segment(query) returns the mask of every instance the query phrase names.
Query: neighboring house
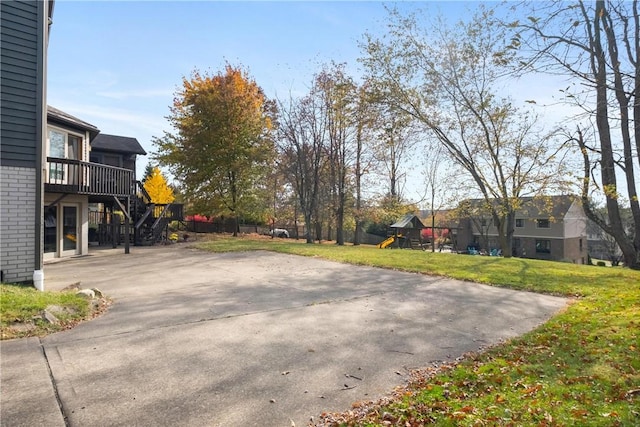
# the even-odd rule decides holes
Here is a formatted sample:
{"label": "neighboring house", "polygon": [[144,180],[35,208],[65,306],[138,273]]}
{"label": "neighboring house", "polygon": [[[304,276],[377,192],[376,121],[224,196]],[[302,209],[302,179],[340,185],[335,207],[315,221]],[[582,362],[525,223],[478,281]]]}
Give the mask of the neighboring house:
{"label": "neighboring house", "polygon": [[44,259],[83,255],[87,255],[89,251],[89,241],[114,246],[124,243],[126,253],[130,242],[135,235],[135,244],[152,243],[166,237],[166,226],[172,220],[182,220],[182,205],[171,204],[159,206],[137,195],[137,190],[143,191],[136,179],[136,162],[137,154],[147,154],[135,138],[103,134],[93,125],[50,106],[48,106],[48,118],[44,196]]}
{"label": "neighboring house", "polygon": [[603,231],[595,222],[588,220],[587,226],[588,242],[588,251],[590,258],[594,258],[598,260],[603,260],[610,261],[615,266],[619,265],[623,258],[622,252],[614,238]]}
{"label": "neighboring house", "polygon": [[[124,141],[135,146],[134,151],[144,153],[136,139],[107,135],[101,138],[97,127],[53,107],[49,106],[47,136],[45,150],[47,154],[44,181],[44,259],[88,254],[89,230],[89,204],[100,203],[116,206],[123,211],[130,212],[131,197],[135,195],[135,155],[119,152],[119,147],[111,148],[119,142]],[[127,168],[117,166],[101,164],[90,160],[102,156],[100,152],[92,154],[94,144],[102,147],[102,151],[117,159],[127,158]]]}
{"label": "neighboring house", "polygon": [[35,277],[42,278],[43,250],[43,194],[42,171],[44,155],[44,141],[46,133],[46,63],[49,26],[53,9],[53,1],[14,1],[0,1],[0,114],[0,280],[4,282],[30,282]]}
{"label": "neighboring house", "polygon": [[[588,263],[587,244],[587,219],[579,200],[573,196],[563,195],[561,196],[548,196],[537,198],[521,198],[521,207],[516,213],[513,241],[513,255],[521,257],[570,262],[584,264]],[[472,247],[489,252],[493,249],[499,249],[498,233],[490,213],[480,213],[473,217],[463,218],[459,221],[456,236],[458,248]],[[470,204],[482,205],[483,201],[474,200]]]}
{"label": "neighboring house", "polygon": [[135,138],[112,135],[100,133],[91,142],[90,162],[97,163],[133,170],[135,179],[136,161],[137,155],[146,155],[146,152]]}
{"label": "neighboring house", "polygon": [[[126,169],[132,172],[134,181],[136,181],[136,165],[137,155],[146,155],[145,151],[135,138],[99,133],[91,142],[90,162],[107,165],[118,168]],[[89,234],[90,244],[106,245],[105,244],[114,244],[112,222],[113,214],[121,208],[112,198],[92,196],[89,201]],[[138,202],[135,196],[132,201],[134,205]],[[117,231],[117,240],[121,231]]]}

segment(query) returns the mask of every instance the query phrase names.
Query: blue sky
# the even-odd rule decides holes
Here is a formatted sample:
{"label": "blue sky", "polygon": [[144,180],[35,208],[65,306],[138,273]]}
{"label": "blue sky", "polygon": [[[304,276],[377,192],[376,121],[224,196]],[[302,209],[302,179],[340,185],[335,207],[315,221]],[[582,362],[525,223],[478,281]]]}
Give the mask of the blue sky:
{"label": "blue sky", "polygon": [[[360,75],[357,59],[361,54],[358,43],[366,32],[377,34],[384,32],[387,13],[382,2],[372,1],[293,2],[175,1],[81,1],[58,0],[55,5],[48,55],[48,103],[95,125],[104,133],[135,137],[150,154],[153,150],[151,139],[170,129],[166,120],[173,97],[184,76],[189,76],[194,69],[216,72],[224,67],[225,62],[246,67],[269,97],[304,93],[320,64],[331,61],[346,62],[353,76]],[[398,3],[400,9],[426,8],[441,12],[454,20],[477,3],[451,2],[436,2]],[[137,163],[140,174],[149,159],[148,155]]]}
{"label": "blue sky", "polygon": [[357,42],[366,31],[376,31],[386,13],[381,2],[149,2],[82,2],[56,1],[48,55],[48,103],[95,125],[105,133],[136,137],[148,152],[152,151],[151,138],[169,129],[165,119],[175,91],[184,76],[189,76],[194,69],[216,72],[224,67],[225,62],[246,67],[269,97],[304,92],[319,63],[331,61],[346,62],[355,69],[359,50]]}

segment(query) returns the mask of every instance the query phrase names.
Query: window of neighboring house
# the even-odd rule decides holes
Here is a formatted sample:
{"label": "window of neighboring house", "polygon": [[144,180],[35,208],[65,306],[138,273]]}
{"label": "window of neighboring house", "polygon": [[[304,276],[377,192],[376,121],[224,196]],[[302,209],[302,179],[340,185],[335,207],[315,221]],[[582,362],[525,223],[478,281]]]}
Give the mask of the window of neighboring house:
{"label": "window of neighboring house", "polygon": [[517,218],[515,221],[515,227],[518,228],[523,228],[524,226],[524,219],[520,218]]}
{"label": "window of neighboring house", "polygon": [[82,139],[75,135],[68,134],[67,139],[67,158],[69,159],[80,160],[80,150],[82,146]]}
{"label": "window of neighboring house", "polygon": [[48,155],[49,157],[69,159],[81,159],[82,141],[83,140],[81,136],[69,133],[58,129],[50,128],[48,131],[49,140]]}
{"label": "window of neighboring house", "polygon": [[535,241],[536,249],[536,253],[544,253],[549,254],[550,252],[550,240],[537,240]]}
{"label": "window of neighboring house", "polygon": [[521,242],[520,238],[514,238],[513,243],[513,247],[516,248],[520,248],[521,244]]}
{"label": "window of neighboring house", "polygon": [[[57,158],[66,158],[66,137],[65,133],[53,129],[49,129],[48,137],[49,135],[48,157]],[[64,180],[64,168],[61,164],[55,163],[49,163],[49,178],[53,181],[60,181]]]}
{"label": "window of neighboring house", "polygon": [[537,219],[537,228],[550,228],[550,223],[549,219]]}
{"label": "window of neighboring house", "polygon": [[[77,160],[81,159],[83,137],[70,133],[60,129],[50,128],[48,130],[47,157],[62,159],[66,159]],[[49,178],[52,182],[61,183],[66,183],[69,174],[73,172],[67,163],[57,162],[49,162]]]}
{"label": "window of neighboring house", "polygon": [[481,226],[484,227],[487,225],[487,220],[483,218],[482,220],[481,218]]}

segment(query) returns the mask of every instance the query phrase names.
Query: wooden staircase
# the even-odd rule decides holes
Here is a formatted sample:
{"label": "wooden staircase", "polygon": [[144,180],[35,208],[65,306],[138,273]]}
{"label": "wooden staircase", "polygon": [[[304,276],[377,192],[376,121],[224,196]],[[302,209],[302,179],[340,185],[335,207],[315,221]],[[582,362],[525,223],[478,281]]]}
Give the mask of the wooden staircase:
{"label": "wooden staircase", "polygon": [[164,204],[157,204],[152,202],[151,198],[140,181],[136,181],[138,191],[138,195],[135,201],[132,205],[132,217],[134,221],[134,244],[139,246],[152,245],[156,243],[168,240],[169,235],[168,226],[173,221],[184,221],[183,205],[174,203]]}

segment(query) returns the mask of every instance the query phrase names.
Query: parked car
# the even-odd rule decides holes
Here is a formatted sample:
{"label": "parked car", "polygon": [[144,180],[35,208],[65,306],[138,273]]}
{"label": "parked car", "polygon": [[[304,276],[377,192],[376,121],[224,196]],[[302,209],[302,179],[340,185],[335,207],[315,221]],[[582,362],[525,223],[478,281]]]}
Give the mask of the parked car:
{"label": "parked car", "polygon": [[285,229],[276,228],[272,230],[270,230],[269,235],[282,238],[289,238],[289,232]]}

